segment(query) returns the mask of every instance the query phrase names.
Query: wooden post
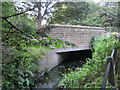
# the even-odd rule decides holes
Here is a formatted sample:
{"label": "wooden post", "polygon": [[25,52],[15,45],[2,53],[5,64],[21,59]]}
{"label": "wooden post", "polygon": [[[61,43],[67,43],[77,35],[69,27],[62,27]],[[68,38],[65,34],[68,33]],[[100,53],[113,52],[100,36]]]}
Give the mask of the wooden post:
{"label": "wooden post", "polygon": [[117,72],[116,70],[117,60],[117,49],[113,49],[111,56],[111,57],[113,60],[112,59],[113,63],[113,68],[115,74],[115,70]]}
{"label": "wooden post", "polygon": [[113,69],[114,65],[112,57],[108,57],[107,60],[108,64],[110,62],[111,63],[110,68],[110,70],[108,76],[108,81],[110,84],[114,86],[115,85],[114,76],[114,67]]}
{"label": "wooden post", "polygon": [[113,58],[111,56],[107,58],[107,66],[104,78],[102,84],[102,86],[103,90],[106,86],[107,78],[108,80],[108,82],[112,85],[114,86],[115,85],[114,78],[114,70],[113,65],[114,67]]}
{"label": "wooden post", "polygon": [[112,63],[108,62],[107,67],[104,78],[102,84],[102,88],[105,88],[106,87],[106,83],[108,78],[108,76],[110,69],[111,64]]}
{"label": "wooden post", "polygon": [[118,53],[116,48],[115,50],[115,54],[114,59],[114,69],[115,73],[118,73],[117,70],[118,56]]}

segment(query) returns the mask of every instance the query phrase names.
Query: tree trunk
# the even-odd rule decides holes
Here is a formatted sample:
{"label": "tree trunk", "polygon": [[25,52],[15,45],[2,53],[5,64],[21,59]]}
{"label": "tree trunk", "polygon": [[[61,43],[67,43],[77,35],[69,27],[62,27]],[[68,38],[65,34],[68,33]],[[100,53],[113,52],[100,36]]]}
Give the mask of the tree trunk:
{"label": "tree trunk", "polygon": [[40,1],[38,8],[38,29],[37,27],[38,31],[41,27],[42,22],[41,24],[42,20],[41,7],[41,3]]}

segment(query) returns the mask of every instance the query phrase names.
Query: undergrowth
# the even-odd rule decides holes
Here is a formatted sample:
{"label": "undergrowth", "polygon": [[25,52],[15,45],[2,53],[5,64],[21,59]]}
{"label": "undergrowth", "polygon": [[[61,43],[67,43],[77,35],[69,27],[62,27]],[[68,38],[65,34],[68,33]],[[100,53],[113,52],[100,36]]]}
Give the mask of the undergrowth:
{"label": "undergrowth", "polygon": [[[112,53],[113,48],[118,48],[116,49],[120,50],[120,41],[119,43],[117,39],[116,41],[116,35],[112,35],[109,37],[104,36],[97,38],[96,37],[92,44],[93,46],[93,48],[92,59],[87,59],[87,63],[81,68],[76,68],[76,70],[74,71],[71,70],[69,74],[65,74],[63,78],[60,82],[58,86],[58,87],[69,88],[101,88],[103,78],[105,70],[105,65],[106,59],[109,55],[110,57],[111,51]],[[118,86],[113,86],[108,83],[107,84],[106,88],[114,88]]]}
{"label": "undergrowth", "polygon": [[7,89],[8,87],[11,88],[29,88],[30,86],[34,86],[34,82],[35,82],[33,78],[36,74],[35,71],[39,68],[40,68],[37,64],[39,59],[40,60],[45,56],[43,55],[49,51],[49,49],[41,46],[37,47],[36,46],[32,47],[34,46],[30,47],[26,47],[21,50],[18,50],[12,47],[10,47],[4,48],[3,53],[3,62],[2,66],[3,72],[2,71],[3,79],[3,89]]}

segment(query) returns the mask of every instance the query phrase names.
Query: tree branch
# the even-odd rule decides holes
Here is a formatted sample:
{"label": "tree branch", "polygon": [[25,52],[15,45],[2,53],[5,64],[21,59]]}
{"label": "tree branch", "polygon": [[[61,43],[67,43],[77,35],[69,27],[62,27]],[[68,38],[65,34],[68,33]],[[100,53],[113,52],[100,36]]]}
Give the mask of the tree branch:
{"label": "tree branch", "polygon": [[35,7],[33,8],[20,13],[15,14],[10,16],[3,17],[1,17],[5,19],[8,18],[19,15],[23,14],[27,12],[35,9]]}
{"label": "tree branch", "polygon": [[48,6],[53,2],[48,2],[50,3],[46,3],[45,6],[45,10],[43,15],[42,16],[42,20],[43,18],[47,12]]}
{"label": "tree branch", "polygon": [[5,18],[1,18],[3,19],[8,23],[14,28],[24,34],[29,37],[31,37],[31,36],[26,34],[26,33],[15,26]]}

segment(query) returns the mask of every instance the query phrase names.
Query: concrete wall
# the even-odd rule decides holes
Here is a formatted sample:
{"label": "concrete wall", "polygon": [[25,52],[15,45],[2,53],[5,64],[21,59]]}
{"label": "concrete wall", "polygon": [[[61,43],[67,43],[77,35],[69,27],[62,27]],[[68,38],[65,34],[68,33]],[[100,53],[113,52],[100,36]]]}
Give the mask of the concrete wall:
{"label": "concrete wall", "polygon": [[39,66],[40,66],[39,71],[41,72],[42,70],[44,74],[45,71],[47,71],[51,69],[62,62],[63,59],[62,58],[58,53],[57,55],[55,50],[51,50],[48,54],[45,55],[44,59],[38,62]]}
{"label": "concrete wall", "polygon": [[47,33],[48,35],[54,38],[56,38],[60,39],[64,41],[68,41],[75,44],[79,47],[82,46],[90,46],[90,42],[92,37],[95,36],[101,36],[107,34],[107,33],[103,28],[99,27],[95,27],[83,26],[69,25],[62,25],[54,24],[49,26],[51,26],[51,28],[50,32]]}
{"label": "concrete wall", "polygon": [[58,65],[62,62],[64,61],[65,62],[77,61],[80,60],[78,61],[82,60],[83,61],[84,60],[85,62],[85,59],[89,57],[90,58],[92,58],[92,54],[91,49],[87,49],[85,50],[81,50],[66,52],[60,53],[56,53],[56,50],[52,50],[50,53],[46,54],[43,60],[39,61],[38,65],[39,64],[40,65],[39,72],[41,72],[41,76],[42,75],[47,71],[48,71]]}

